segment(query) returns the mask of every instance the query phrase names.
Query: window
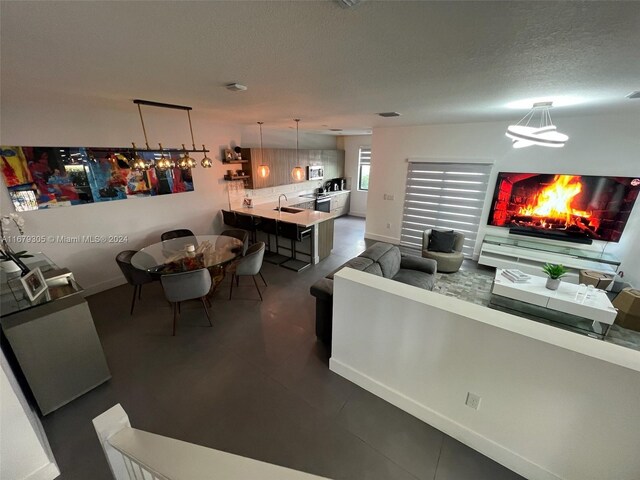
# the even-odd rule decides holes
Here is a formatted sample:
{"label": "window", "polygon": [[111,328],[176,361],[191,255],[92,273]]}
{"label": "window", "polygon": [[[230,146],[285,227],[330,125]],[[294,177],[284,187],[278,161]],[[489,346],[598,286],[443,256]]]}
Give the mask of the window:
{"label": "window", "polygon": [[472,257],[484,204],[492,165],[475,163],[440,163],[432,162],[426,163],[410,162],[408,168],[401,237],[401,244],[412,249],[421,249],[423,232],[427,229],[453,230],[463,233],[465,237],[463,251],[466,257]]}
{"label": "window", "polygon": [[358,185],[358,190],[368,191],[369,184],[369,180],[371,161],[371,147],[360,147],[359,152],[359,162]]}

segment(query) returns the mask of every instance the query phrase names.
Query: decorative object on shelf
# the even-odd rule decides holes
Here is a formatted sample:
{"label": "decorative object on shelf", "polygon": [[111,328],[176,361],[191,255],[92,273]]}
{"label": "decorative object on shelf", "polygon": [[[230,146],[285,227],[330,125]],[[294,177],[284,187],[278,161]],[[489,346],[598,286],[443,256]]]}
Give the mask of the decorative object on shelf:
{"label": "decorative object on shelf", "polygon": [[294,120],[296,123],[296,165],[293,169],[291,173],[292,177],[295,181],[301,181],[305,179],[305,172],[303,168],[299,164],[299,126],[300,118]]}
{"label": "decorative object on shelf", "polygon": [[21,282],[28,296],[29,300],[34,301],[41,295],[47,291],[47,286],[46,281],[40,269],[41,268],[36,268],[21,278]]}
{"label": "decorative object on shelf", "polygon": [[[513,140],[513,148],[522,148],[535,145],[558,148],[563,147],[570,137],[557,131],[556,127],[552,122],[549,111],[553,102],[539,102],[533,104],[532,108],[517,124],[508,126],[505,135]],[[540,119],[537,127],[528,125],[538,114]]]}
{"label": "decorative object on shelf", "polygon": [[25,250],[16,252],[12,250],[7,241],[7,236],[9,233],[12,222],[17,228],[19,235],[24,235],[24,226],[25,222],[23,218],[17,214],[11,213],[11,214],[2,216],[0,220],[0,236],[1,240],[0,255],[0,265],[3,270],[8,273],[22,271],[22,276],[29,272],[28,267],[20,259],[33,257]]}
{"label": "decorative object on shelf", "polygon": [[543,272],[547,274],[549,278],[547,280],[546,284],[546,288],[552,290],[557,290],[560,284],[561,279],[567,272],[566,268],[562,265],[558,264],[551,264],[547,263],[542,268]]}
{"label": "decorative object on shelf", "polygon": [[[208,151],[203,144],[202,150],[196,149],[190,114],[192,107],[162,103],[138,99],[134,99],[133,103],[137,104],[140,118],[145,139],[146,151],[151,152],[158,152],[162,153],[162,148],[159,150],[154,150],[149,147],[147,135],[142,113],[141,105],[152,106],[162,108],[183,110],[187,111],[189,125],[192,143],[192,149],[186,149],[184,145],[182,149],[184,156],[184,160],[181,159],[179,163],[182,163],[181,169],[185,170],[197,166],[197,162],[189,157],[188,152],[201,152],[206,154]],[[205,167],[205,161],[202,166],[208,169],[211,165]],[[134,144],[134,154],[136,153]]]}
{"label": "decorative object on shelf", "polygon": [[236,146],[235,148],[234,146],[235,159],[239,161],[242,161],[242,151],[240,146]]}
{"label": "decorative object on shelf", "polygon": [[259,126],[260,132],[260,164],[258,168],[258,174],[261,178],[265,178],[269,176],[270,170],[268,165],[264,163],[263,144],[263,139],[262,126],[264,122],[257,122]]}

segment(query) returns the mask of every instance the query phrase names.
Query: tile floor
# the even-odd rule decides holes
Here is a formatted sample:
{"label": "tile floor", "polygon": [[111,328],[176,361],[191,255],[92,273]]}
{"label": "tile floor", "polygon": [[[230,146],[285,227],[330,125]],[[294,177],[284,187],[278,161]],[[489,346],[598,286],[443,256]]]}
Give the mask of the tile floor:
{"label": "tile floor", "polygon": [[314,336],[314,300],[309,294],[309,285],[364,249],[364,220],[348,217],[337,220],[334,253],[322,263],[299,273],[265,263],[263,273],[269,285],[264,291],[264,301],[260,303],[252,281],[244,278],[229,302],[227,279],[213,298],[213,327],[209,327],[199,302],[189,302],[183,306],[176,337],[171,337],[171,311],[157,282],[145,287],[133,316],[129,316],[130,286],[124,285],[87,298],[113,376],[112,380],[42,419],[64,480],[109,480],[108,468],[92,427],[91,419],[118,402],[122,404],[136,428],[336,479],[513,480],[521,477],[437,430],[343,379],[328,370],[328,354]]}

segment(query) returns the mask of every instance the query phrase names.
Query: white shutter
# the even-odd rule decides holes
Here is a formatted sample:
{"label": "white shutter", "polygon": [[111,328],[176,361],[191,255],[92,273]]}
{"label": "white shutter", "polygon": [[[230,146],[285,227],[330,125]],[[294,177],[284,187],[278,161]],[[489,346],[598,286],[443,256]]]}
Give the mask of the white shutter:
{"label": "white shutter", "polygon": [[410,162],[408,166],[401,238],[401,244],[406,247],[420,250],[422,246],[422,236],[425,229],[453,230],[463,233],[465,237],[463,252],[466,257],[471,257],[474,249],[486,195],[492,165],[483,163],[440,163],[432,162],[426,163]]}

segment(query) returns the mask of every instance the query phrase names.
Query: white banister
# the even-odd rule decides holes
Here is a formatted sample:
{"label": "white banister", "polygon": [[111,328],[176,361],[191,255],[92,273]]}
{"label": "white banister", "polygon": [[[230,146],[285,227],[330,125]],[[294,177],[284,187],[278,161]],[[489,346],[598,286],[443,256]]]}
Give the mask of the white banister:
{"label": "white banister", "polygon": [[115,480],[245,480],[249,479],[272,480],[320,480],[324,478],[309,474],[173,439],[131,428],[126,412],[118,404],[92,420]]}

